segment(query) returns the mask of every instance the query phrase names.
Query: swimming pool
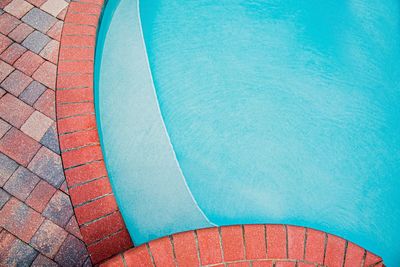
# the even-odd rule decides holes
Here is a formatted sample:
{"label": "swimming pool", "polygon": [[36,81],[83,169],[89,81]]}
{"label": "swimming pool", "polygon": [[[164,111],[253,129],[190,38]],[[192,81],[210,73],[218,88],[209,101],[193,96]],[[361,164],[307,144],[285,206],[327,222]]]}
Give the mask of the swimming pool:
{"label": "swimming pool", "polygon": [[383,257],[388,266],[399,264],[400,184],[400,38],[399,1],[310,1],[301,4],[297,1],[246,1],[242,0],[208,1],[143,0],[139,2],[134,0],[110,1],[104,12],[96,53],[96,106],[102,144],[109,174],[118,203],[132,238],[138,244],[172,233],[216,225],[260,223],[283,223],[311,227],[344,237]]}

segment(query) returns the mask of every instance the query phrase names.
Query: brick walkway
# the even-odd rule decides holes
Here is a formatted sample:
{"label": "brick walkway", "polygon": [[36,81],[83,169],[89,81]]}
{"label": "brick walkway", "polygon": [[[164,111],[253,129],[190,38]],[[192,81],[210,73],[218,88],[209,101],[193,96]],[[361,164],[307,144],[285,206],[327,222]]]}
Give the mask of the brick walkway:
{"label": "brick walkway", "polygon": [[172,266],[187,267],[199,266],[230,267],[353,267],[383,267],[382,259],[375,255],[352,243],[336,236],[308,228],[284,225],[240,225],[215,228],[211,228],[185,232],[162,238],[149,243],[127,251],[103,263],[101,267],[125,266],[160,267]]}
{"label": "brick walkway", "polygon": [[91,264],[76,221],[66,185],[57,138],[55,106],[55,93],[57,64],[62,27],[69,1],[59,0],[0,0],[0,266],[54,266],[58,265],[67,266],[87,266]]}

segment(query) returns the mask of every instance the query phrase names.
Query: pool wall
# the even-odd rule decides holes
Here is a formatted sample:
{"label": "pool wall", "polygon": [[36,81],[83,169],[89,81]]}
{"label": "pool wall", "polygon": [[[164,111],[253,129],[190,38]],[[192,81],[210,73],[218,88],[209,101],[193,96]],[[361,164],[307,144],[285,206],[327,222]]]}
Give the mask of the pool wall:
{"label": "pool wall", "polygon": [[[83,0],[71,2],[66,16],[60,44],[60,52],[57,79],[56,101],[57,115],[57,122],[63,165],[71,199],[79,226],[93,263],[98,263],[133,246],[131,239],[127,231],[115,199],[108,177],[99,140],[94,109],[94,93],[93,89],[94,75],[94,61],[96,37],[98,25],[104,3],[104,0]],[[74,36],[74,43],[69,42],[71,36]]]}

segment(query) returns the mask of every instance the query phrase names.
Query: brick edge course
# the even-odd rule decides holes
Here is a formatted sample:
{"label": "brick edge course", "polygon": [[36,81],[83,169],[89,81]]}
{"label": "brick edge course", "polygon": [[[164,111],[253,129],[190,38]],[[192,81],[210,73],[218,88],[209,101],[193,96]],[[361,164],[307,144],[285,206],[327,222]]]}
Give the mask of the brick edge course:
{"label": "brick edge course", "polygon": [[[141,266],[145,267],[184,266],[268,266],[317,267],[349,266],[354,267],[381,267],[385,266],[381,258],[353,243],[337,236],[309,228],[286,225],[267,224],[265,225],[241,225],[217,227],[184,232],[161,238],[128,250],[100,264],[101,267],[122,266]],[[319,242],[312,238],[307,238],[309,234],[321,236],[323,242]]]}
{"label": "brick edge course", "polygon": [[[98,263],[133,246],[133,244],[123,221],[110,185],[105,166],[98,135],[94,110],[94,94],[93,90],[95,46],[98,26],[105,0],[75,0],[70,3],[65,19],[60,42],[59,61],[57,70],[56,99],[56,112],[58,132],[64,171],[75,213],[83,238],[86,244],[93,263]],[[114,219],[117,223],[113,224]]]}

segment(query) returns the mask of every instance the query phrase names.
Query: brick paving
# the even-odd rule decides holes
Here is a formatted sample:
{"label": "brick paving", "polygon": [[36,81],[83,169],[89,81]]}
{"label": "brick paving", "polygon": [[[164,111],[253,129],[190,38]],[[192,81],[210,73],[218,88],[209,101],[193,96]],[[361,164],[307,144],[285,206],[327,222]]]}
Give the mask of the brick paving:
{"label": "brick paving", "polygon": [[384,265],[381,258],[350,242],[336,236],[312,229],[287,225],[236,225],[190,231],[161,238],[135,248],[126,251],[101,264],[101,267],[123,266],[162,267],[168,266],[191,267],[195,266],[242,267],[344,267],[383,267]]}
{"label": "brick paving", "polygon": [[90,266],[91,262],[77,222],[67,188],[61,159],[56,125],[55,102],[56,74],[62,28],[69,1],[63,0],[0,0],[0,266]]}

